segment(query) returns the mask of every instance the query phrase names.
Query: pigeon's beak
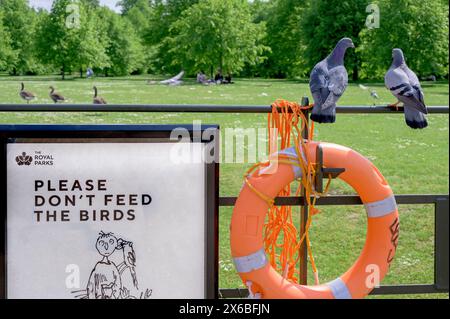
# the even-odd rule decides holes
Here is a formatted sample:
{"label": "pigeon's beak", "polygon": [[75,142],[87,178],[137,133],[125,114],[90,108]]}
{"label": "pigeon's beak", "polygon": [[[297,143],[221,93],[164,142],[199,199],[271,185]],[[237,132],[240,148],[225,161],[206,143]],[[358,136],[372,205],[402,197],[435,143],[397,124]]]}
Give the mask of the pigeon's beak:
{"label": "pigeon's beak", "polygon": [[354,42],[353,44],[352,42],[350,47],[354,49],[355,49],[355,47]]}

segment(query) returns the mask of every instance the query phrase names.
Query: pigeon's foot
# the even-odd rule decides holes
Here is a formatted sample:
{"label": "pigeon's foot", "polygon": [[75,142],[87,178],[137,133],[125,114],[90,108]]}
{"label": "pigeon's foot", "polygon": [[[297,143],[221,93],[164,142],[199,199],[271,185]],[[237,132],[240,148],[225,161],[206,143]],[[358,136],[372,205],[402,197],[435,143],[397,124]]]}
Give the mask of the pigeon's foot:
{"label": "pigeon's foot", "polygon": [[330,114],[324,115],[326,114],[320,114],[312,113],[310,117],[311,120],[318,123],[335,123],[336,119],[336,117],[334,114]]}
{"label": "pigeon's foot", "polygon": [[428,122],[426,120],[422,121],[414,121],[406,120],[407,125],[413,129],[422,129],[427,127],[428,126]]}
{"label": "pigeon's foot", "polygon": [[390,108],[394,108],[397,110],[395,111],[399,111],[402,107],[403,109],[403,105],[400,106],[398,105],[402,103],[399,101],[397,101],[397,102],[393,104],[389,104],[388,107]]}

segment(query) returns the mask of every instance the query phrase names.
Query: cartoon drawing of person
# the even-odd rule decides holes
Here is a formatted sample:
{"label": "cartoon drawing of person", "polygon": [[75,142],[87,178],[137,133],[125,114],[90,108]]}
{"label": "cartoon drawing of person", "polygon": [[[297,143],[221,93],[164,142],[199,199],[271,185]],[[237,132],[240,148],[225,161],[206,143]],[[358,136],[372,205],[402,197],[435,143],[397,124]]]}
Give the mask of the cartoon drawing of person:
{"label": "cartoon drawing of person", "polygon": [[[133,247],[133,242],[118,238],[111,232],[108,233],[101,231],[96,242],[96,249],[102,257],[96,264],[90,274],[86,290],[78,290],[72,291],[76,298],[83,299],[149,299],[153,293],[152,289],[145,289],[145,291],[140,291],[138,287],[138,283],[136,271],[136,254]],[[118,250],[118,254],[112,255]],[[114,259],[118,264],[114,263]]]}
{"label": "cartoon drawing of person", "polygon": [[96,264],[90,275],[86,290],[88,299],[117,299],[121,298],[121,292],[122,288],[121,277],[118,269],[114,262],[109,260],[109,256],[112,255],[117,248],[118,240],[112,233],[105,233],[101,231],[96,243],[96,249],[103,258]]}

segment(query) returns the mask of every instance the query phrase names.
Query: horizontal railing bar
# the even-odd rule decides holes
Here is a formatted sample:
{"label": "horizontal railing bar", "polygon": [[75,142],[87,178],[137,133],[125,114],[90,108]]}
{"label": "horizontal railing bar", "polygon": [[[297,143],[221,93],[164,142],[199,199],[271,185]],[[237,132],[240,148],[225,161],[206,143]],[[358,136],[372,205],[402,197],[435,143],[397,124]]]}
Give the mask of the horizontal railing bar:
{"label": "horizontal railing bar", "polygon": [[[216,113],[271,113],[271,105],[259,105],[255,106],[249,105],[194,105],[164,104],[160,105],[154,104],[109,104],[105,105],[85,104],[0,104],[0,112],[192,112],[197,113],[201,112]],[[385,105],[373,106],[366,106],[357,105],[353,106],[337,106],[337,112],[342,113],[368,113],[372,114],[387,113],[403,113],[402,109],[396,110],[396,109]],[[437,114],[449,114],[449,106],[429,106],[427,112]]]}
{"label": "horizontal railing bar", "polygon": [[[433,204],[440,200],[449,200],[449,195],[421,194],[406,194],[404,195],[396,195],[395,197],[398,204]],[[329,195],[317,199],[316,205],[333,205],[337,206],[342,205],[360,205],[363,203],[358,195]],[[293,196],[291,197],[277,197],[275,200],[275,204],[281,206],[291,206],[304,205],[304,198]],[[237,197],[219,197],[219,206],[225,207],[228,206],[234,206],[236,201]]]}
{"label": "horizontal railing bar", "polygon": [[[373,289],[370,295],[382,295],[405,294],[423,294],[428,293],[432,294],[437,293],[444,293],[449,291],[437,289],[434,285],[430,284],[417,284],[415,285],[393,285],[381,286],[378,288]],[[248,298],[248,290],[243,288],[223,288],[219,290],[219,296],[222,298]]]}
{"label": "horizontal railing bar", "polygon": [[404,285],[391,285],[381,286],[378,288],[373,289],[370,295],[382,295],[405,294],[424,294],[431,293],[429,294],[440,293],[445,293],[449,290],[437,289],[435,285],[431,284],[406,284]]}

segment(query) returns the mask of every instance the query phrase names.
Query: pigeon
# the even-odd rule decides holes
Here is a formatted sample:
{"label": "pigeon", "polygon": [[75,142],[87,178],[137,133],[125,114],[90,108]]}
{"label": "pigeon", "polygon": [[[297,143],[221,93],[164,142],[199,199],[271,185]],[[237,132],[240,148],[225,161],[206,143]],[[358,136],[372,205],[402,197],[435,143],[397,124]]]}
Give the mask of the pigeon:
{"label": "pigeon", "polygon": [[418,78],[414,72],[410,70],[406,64],[402,50],[397,48],[392,50],[392,64],[385,76],[385,85],[398,100],[396,104],[389,105],[396,108],[399,103],[403,103],[405,119],[408,126],[414,129],[422,129],[428,126],[428,124],[425,116],[428,112],[424,100],[424,95],[420,84]]}
{"label": "pigeon", "polygon": [[344,92],[348,84],[348,75],[344,65],[344,58],[347,48],[355,48],[355,46],[350,38],[344,38],[339,41],[334,49],[329,56],[317,64],[313,69],[310,76],[310,88],[314,101],[314,106],[311,115],[311,120],[320,123],[334,123],[336,116],[336,103]]}
{"label": "pigeon", "polygon": [[379,99],[379,97],[376,91],[377,90],[375,90],[363,85],[364,84],[359,84],[359,87],[363,90],[369,90],[370,92],[370,96],[375,100]]}
{"label": "pigeon", "polygon": [[370,92],[371,97],[373,97],[375,99],[379,99],[379,97],[376,91],[371,89]]}

